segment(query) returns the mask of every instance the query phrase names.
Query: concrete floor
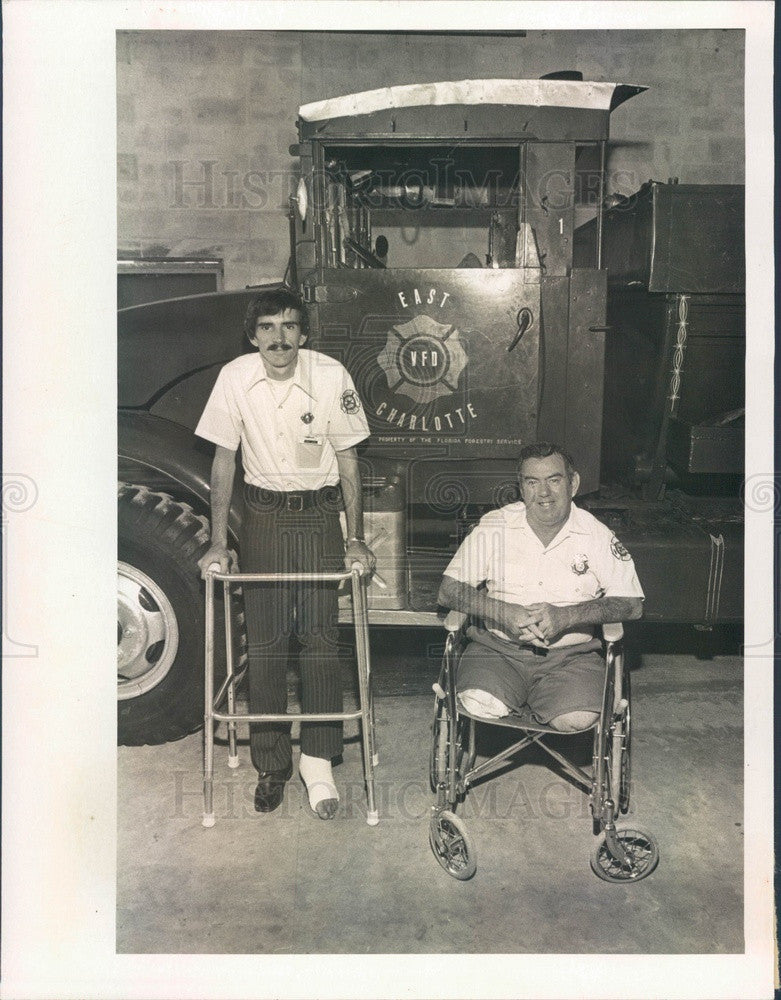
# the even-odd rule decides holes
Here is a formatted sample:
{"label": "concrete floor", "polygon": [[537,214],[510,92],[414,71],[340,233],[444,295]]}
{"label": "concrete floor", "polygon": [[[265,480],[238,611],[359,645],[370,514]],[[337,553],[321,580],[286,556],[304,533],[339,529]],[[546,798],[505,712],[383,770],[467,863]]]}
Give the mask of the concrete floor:
{"label": "concrete floor", "polygon": [[[459,810],[477,848],[478,870],[472,881],[456,882],[438,866],[428,846],[428,761],[433,696],[424,693],[436,669],[418,663],[413,693],[377,697],[379,827],[367,827],[357,723],[347,723],[344,762],[335,770],[343,802],[337,818],[328,824],[314,818],[305,805],[303,786],[295,775],[279,810],[263,817],[253,811],[254,776],[247,746],[240,747],[240,768],[228,770],[226,748],[217,747],[214,829],[201,827],[201,734],[160,747],[119,748],[117,952],[122,953],[738,953],[743,951],[742,661],[732,654],[701,661],[692,655],[647,654],[633,673],[633,803],[624,821],[654,834],[662,857],[654,874],[635,885],[612,885],[595,878],[588,865],[594,839],[586,796],[532,753],[523,764],[474,787]],[[375,660],[378,694],[383,694],[382,669]],[[501,738],[496,728],[486,731],[487,741]]]}

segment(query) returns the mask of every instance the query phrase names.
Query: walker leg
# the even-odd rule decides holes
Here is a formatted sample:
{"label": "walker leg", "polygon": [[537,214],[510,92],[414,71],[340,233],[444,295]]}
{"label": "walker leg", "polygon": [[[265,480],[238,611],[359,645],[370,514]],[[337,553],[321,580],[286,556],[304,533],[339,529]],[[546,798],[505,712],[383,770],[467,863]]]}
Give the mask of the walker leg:
{"label": "walker leg", "polygon": [[[227,704],[229,716],[235,715],[235,684],[233,642],[231,612],[231,597],[229,581],[223,581],[224,597],[224,623],[226,639],[226,672],[230,682],[227,688]],[[237,725],[235,719],[227,723],[228,741],[228,767],[234,769],[239,766],[236,743]]]}
{"label": "walker leg", "polygon": [[[377,750],[375,708],[371,672],[371,665],[368,628],[367,621],[363,630],[363,635],[365,654],[364,658],[366,673],[366,685],[369,719],[369,734],[371,758],[374,767],[379,765],[379,755]],[[364,602],[364,613],[367,613],[367,606]]]}
{"label": "walker leg", "polygon": [[374,767],[376,763],[374,736],[374,717],[371,687],[366,596],[363,581],[359,573],[354,568],[352,577],[353,587],[353,609],[356,632],[356,647],[361,715],[361,727],[365,777],[367,792],[367,824],[371,826],[379,825],[379,817],[375,801]]}
{"label": "walker leg", "polygon": [[[227,723],[228,739],[228,767],[234,769],[239,767],[239,759],[237,751],[237,722],[234,720]],[[228,688],[227,695],[227,704],[229,715],[235,715],[235,683],[232,681]]]}
{"label": "walker leg", "polygon": [[361,723],[365,778],[367,791],[367,825],[376,826],[379,822],[379,817],[375,801],[375,792],[374,769],[376,759],[373,748],[373,734],[374,720],[371,705],[371,696],[369,691],[367,679],[359,664],[359,686],[361,705]]}
{"label": "walker leg", "polygon": [[372,743],[373,752],[372,753],[372,764],[376,767],[378,767],[380,762],[380,756],[377,752],[377,743],[375,733],[375,726],[376,724],[374,716],[374,698],[372,698],[371,721]]}
{"label": "walker leg", "polygon": [[213,720],[209,717],[205,718],[204,736],[204,749],[203,810],[202,825],[207,828],[213,827],[215,823],[213,807],[213,768],[214,746]]}
{"label": "walker leg", "polygon": [[[207,811],[205,807],[201,823],[204,828],[211,828],[215,826],[215,817],[213,811]],[[211,803],[211,789],[209,789],[208,796],[209,802]],[[204,794],[205,800],[207,797],[207,793],[205,790]],[[207,807],[211,810],[211,804]]]}
{"label": "walker leg", "polygon": [[372,763],[375,768],[379,765],[379,755],[377,751],[376,738],[376,724],[374,703],[373,692],[371,684],[371,680],[369,680],[370,717],[370,725],[372,756]]}
{"label": "walker leg", "polygon": [[204,759],[203,782],[203,812],[202,825],[207,828],[215,826],[215,819],[213,809],[213,764],[214,760],[213,703],[214,601],[213,579],[207,575],[206,586],[205,625],[205,670],[204,693]]}
{"label": "walker leg", "polygon": [[207,828],[213,827],[215,823],[213,807],[213,770],[214,742],[213,721],[208,713],[205,719],[204,734],[204,765],[203,788],[203,812],[202,825]]}
{"label": "walker leg", "polygon": [[379,822],[379,816],[375,800],[375,788],[374,771],[375,761],[372,751],[373,720],[371,712],[367,710],[362,713],[362,731],[364,735],[364,751],[365,775],[367,790],[367,817],[366,821],[369,826],[376,826]]}

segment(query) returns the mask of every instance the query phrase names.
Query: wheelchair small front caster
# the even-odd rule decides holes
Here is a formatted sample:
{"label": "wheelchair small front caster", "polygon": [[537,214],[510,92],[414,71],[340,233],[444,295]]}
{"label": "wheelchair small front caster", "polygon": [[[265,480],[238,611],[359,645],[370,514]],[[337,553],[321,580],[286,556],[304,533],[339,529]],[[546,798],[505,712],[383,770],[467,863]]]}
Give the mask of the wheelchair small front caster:
{"label": "wheelchair small front caster", "polygon": [[634,829],[615,829],[613,836],[626,857],[625,862],[611,852],[606,834],[602,834],[592,854],[590,862],[592,870],[600,878],[609,882],[636,882],[650,875],[657,866],[659,859],[659,851],[656,842],[650,835]]}
{"label": "wheelchair small front caster", "polygon": [[438,862],[448,874],[459,880],[466,880],[472,877],[476,870],[476,854],[474,846],[461,820],[450,810],[442,810],[433,812],[429,827],[429,839],[432,850]]}

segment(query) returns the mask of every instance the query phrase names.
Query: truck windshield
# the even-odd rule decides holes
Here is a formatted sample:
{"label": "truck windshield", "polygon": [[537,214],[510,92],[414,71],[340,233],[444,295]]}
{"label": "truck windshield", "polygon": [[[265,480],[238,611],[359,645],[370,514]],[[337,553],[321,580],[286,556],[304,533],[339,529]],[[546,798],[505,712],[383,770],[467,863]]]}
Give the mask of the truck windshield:
{"label": "truck windshield", "polygon": [[342,145],[325,147],[321,220],[324,236],[324,267],[371,268],[521,267],[519,243],[522,163],[522,145],[470,146],[450,143],[439,145]]}

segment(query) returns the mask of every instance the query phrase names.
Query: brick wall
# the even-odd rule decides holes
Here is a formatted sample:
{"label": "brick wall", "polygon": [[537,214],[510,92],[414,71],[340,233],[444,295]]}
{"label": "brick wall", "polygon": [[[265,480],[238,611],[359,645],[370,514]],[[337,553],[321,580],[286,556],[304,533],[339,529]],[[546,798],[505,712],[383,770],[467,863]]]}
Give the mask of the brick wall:
{"label": "brick wall", "polygon": [[296,141],[295,119],[300,103],[379,86],[475,77],[535,78],[558,69],[580,69],[586,79],[645,84],[650,89],[618,109],[612,116],[608,190],[629,194],[647,179],[665,180],[672,175],[687,183],[743,183],[743,32],[735,30],[669,31],[532,31],[524,37],[263,32],[120,32],[117,36],[118,196],[119,254],[131,256],[223,257],[227,289],[281,279],[288,255],[287,199],[296,166],[287,149]]}

